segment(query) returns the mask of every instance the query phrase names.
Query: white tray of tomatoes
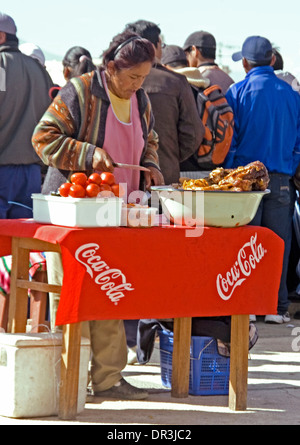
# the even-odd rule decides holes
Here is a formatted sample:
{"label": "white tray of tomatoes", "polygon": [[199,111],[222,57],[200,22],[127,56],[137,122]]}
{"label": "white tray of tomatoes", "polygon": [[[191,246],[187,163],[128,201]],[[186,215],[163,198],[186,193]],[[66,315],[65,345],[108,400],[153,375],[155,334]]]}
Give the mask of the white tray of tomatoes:
{"label": "white tray of tomatoes", "polygon": [[[91,227],[120,226],[123,200],[120,196],[120,188],[115,182],[114,174],[107,174],[101,178],[101,174],[95,173],[88,177],[83,172],[75,173],[71,177],[71,181],[62,185],[59,189],[59,194],[52,195],[32,194],[33,204],[33,217],[35,221],[41,223],[72,227]],[[110,183],[104,181],[110,181]]]}

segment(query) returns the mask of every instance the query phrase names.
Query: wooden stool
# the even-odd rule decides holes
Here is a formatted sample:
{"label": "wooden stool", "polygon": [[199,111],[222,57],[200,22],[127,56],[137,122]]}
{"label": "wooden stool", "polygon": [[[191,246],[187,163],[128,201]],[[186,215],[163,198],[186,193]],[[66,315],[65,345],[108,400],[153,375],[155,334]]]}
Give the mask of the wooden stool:
{"label": "wooden stool", "polygon": [[[31,332],[42,332],[49,327],[49,323],[46,319],[47,301],[48,293],[35,290],[30,290],[30,300],[29,317],[31,321]],[[6,295],[0,292],[0,328],[5,331],[7,331],[8,325],[9,301],[10,300],[9,295]],[[47,271],[37,271],[34,275],[34,280],[43,283],[47,283]]]}
{"label": "wooden stool", "polygon": [[26,331],[27,317],[28,289],[32,290],[32,299],[36,301],[38,317],[40,318],[41,306],[45,306],[45,301],[41,301],[41,293],[53,292],[60,293],[61,287],[52,285],[47,283],[46,276],[39,275],[40,281],[33,280],[29,281],[29,257],[30,251],[51,251],[60,252],[60,247],[57,245],[30,238],[14,238],[12,240],[12,253],[13,259],[11,273],[11,282],[8,321],[8,332],[21,333]]}

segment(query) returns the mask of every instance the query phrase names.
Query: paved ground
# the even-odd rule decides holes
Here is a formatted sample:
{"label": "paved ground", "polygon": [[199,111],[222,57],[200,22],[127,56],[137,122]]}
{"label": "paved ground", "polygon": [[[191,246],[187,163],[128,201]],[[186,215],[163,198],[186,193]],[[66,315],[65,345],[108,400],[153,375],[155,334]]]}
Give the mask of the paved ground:
{"label": "paved ground", "polygon": [[289,324],[279,325],[266,325],[260,317],[257,322],[260,337],[256,345],[249,353],[248,408],[243,412],[231,412],[227,406],[228,402],[228,396],[190,396],[184,399],[177,399],[171,398],[170,391],[163,388],[161,382],[158,344],[154,352],[150,363],[144,366],[139,365],[127,366],[124,372],[124,377],[131,383],[141,387],[148,387],[150,395],[147,400],[138,402],[95,399],[94,403],[87,403],[83,412],[78,415],[76,421],[68,422],[61,421],[56,417],[29,419],[16,419],[0,417],[0,425],[55,425],[59,424],[72,425],[113,425],[134,426],[149,425],[153,427],[160,425],[248,425],[252,424],[265,425],[300,425],[300,320],[292,319]]}

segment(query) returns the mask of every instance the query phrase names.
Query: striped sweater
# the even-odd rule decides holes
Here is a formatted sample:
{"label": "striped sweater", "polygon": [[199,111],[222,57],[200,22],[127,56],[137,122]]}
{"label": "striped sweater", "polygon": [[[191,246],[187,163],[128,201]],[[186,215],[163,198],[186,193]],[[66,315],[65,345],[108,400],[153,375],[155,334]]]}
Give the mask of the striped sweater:
{"label": "striped sweater", "polygon": [[[54,175],[53,169],[59,169],[64,178],[69,177],[75,171],[85,171],[89,174],[92,170],[93,153],[96,147],[102,148],[104,142],[107,111],[110,103],[104,88],[99,82],[95,71],[72,79],[63,87],[41,119],[34,131],[32,138],[32,143],[36,152],[45,164],[53,168],[48,170],[48,175]],[[145,142],[140,164],[147,167],[152,166],[159,169],[159,162],[157,153],[158,147],[158,137],[153,128],[154,122],[149,99],[144,90],[137,90],[137,96],[143,134]],[[61,184],[55,183],[52,187],[57,187]]]}

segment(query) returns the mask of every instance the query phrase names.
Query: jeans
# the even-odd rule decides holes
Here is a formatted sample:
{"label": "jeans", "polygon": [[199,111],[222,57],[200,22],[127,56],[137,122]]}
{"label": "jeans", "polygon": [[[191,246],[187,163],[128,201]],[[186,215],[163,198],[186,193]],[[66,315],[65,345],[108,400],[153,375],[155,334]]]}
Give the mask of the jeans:
{"label": "jeans", "polygon": [[131,348],[135,347],[137,344],[137,332],[139,320],[124,320],[124,324],[126,336],[127,344],[128,347]]}
{"label": "jeans", "polygon": [[286,175],[274,173],[270,173],[270,179],[269,188],[272,192],[263,198],[256,215],[250,224],[268,228],[278,235],[284,241],[285,245],[282,272],[278,296],[278,314],[283,314],[288,310],[289,302],[288,298],[287,277],[289,258],[291,246],[292,232],[293,216],[296,197],[296,193],[294,185],[290,177]]}
{"label": "jeans", "polygon": [[41,193],[41,167],[37,164],[31,164],[29,165],[12,165],[0,166],[0,219],[8,219],[29,218],[33,218],[32,207],[32,202],[31,193]]}

